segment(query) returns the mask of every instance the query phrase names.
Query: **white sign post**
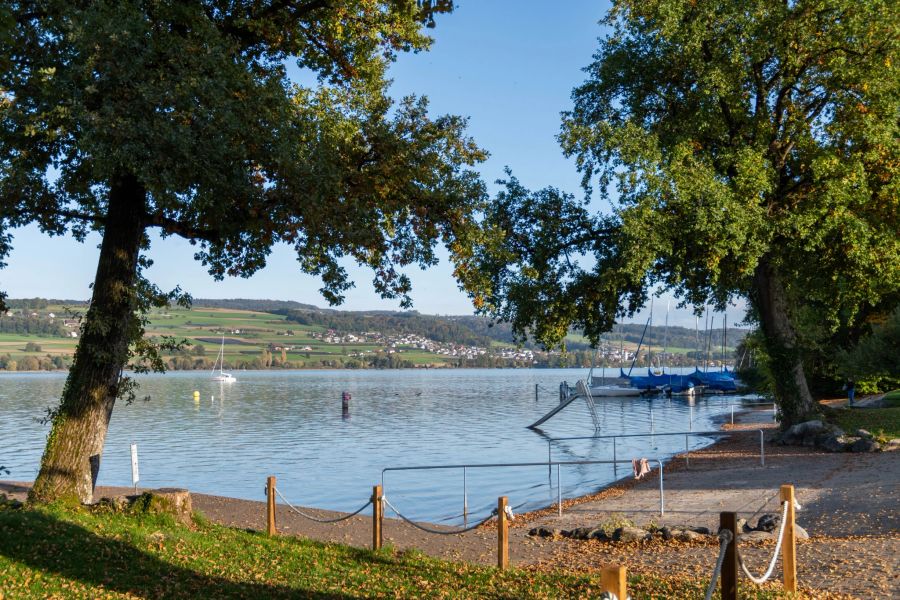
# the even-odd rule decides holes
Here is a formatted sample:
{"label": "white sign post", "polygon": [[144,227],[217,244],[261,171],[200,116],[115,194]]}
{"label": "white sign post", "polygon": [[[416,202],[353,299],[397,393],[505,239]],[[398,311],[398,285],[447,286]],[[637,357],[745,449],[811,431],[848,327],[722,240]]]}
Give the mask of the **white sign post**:
{"label": "white sign post", "polygon": [[131,447],[131,456],[132,478],[132,483],[134,488],[136,494],[137,485],[139,478],[138,462],[137,445],[132,442]]}

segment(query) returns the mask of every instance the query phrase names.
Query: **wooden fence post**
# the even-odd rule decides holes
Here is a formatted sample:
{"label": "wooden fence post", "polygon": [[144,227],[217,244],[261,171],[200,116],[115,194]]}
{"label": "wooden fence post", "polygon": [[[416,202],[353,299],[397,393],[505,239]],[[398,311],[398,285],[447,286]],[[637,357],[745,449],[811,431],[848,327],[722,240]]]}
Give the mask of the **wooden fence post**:
{"label": "wooden fence post", "polygon": [[506,496],[500,496],[498,500],[498,557],[497,555],[498,563],[497,565],[500,570],[504,570],[508,568],[509,559],[508,550],[508,523],[506,509],[507,509],[508,499]]}
{"label": "wooden fence post", "polygon": [[737,515],[733,512],[720,512],[720,529],[728,529],[732,534],[732,539],[726,547],[726,549],[720,577],[721,581],[721,594],[722,600],[737,600],[738,596],[737,591],[738,568],[737,551]]}
{"label": "wooden fence post", "polygon": [[780,498],[781,502],[787,502],[787,510],[784,536],[786,537],[782,541],[782,560],[784,583],[784,591],[797,593],[796,554],[795,509],[794,485],[785,484],[780,487]]}
{"label": "wooden fence post", "polygon": [[267,535],[272,536],[277,534],[275,516],[275,490],[276,480],[275,476],[269,476],[267,479],[266,493],[267,497]]}
{"label": "wooden fence post", "polygon": [[381,485],[375,485],[373,488],[372,500],[373,508],[373,549],[377,550],[382,548],[383,544],[382,528],[383,520],[382,488]]}
{"label": "wooden fence post", "polygon": [[612,566],[601,568],[601,592],[607,592],[615,595],[616,599],[623,600],[628,599],[627,592],[626,567],[622,566]]}

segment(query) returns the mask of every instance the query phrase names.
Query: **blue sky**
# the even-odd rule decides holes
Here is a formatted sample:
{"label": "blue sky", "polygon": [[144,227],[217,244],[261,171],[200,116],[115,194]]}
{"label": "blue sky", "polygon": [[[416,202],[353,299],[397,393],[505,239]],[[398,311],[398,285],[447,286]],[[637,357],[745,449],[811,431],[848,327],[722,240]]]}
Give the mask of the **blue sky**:
{"label": "blue sky", "polygon": [[[469,117],[469,133],[492,155],[480,169],[492,192],[506,165],[527,187],[538,188],[551,185],[580,195],[580,177],[571,161],[564,158],[555,139],[560,123],[560,112],[569,108],[571,90],[585,79],[581,69],[588,64],[604,31],[598,23],[610,6],[608,2],[569,0],[563,2],[495,0],[459,0],[456,12],[440,18],[433,32],[435,43],[430,52],[401,56],[391,70],[394,96],[413,94],[429,96],[433,114],[452,113]],[[292,300],[323,306],[327,305],[318,293],[318,280],[300,273],[294,256],[288,247],[275,247],[266,268],[249,279],[229,279],[216,283],[194,259],[192,246],[180,238],[153,239],[150,254],[155,263],[147,275],[166,290],[179,285],[197,298],[266,298]],[[96,267],[98,236],[91,236],[84,245],[67,238],[48,238],[31,227],[15,231],[14,249],[6,269],[0,272],[0,287],[14,297],[87,298]],[[412,268],[414,309],[429,314],[471,314],[471,303],[457,287],[445,258],[440,265],[427,271]],[[382,301],[372,289],[370,271],[347,265],[357,287],[347,293],[342,309],[355,310],[399,308],[397,301]],[[670,322],[693,326],[693,318],[684,311],[672,315]],[[662,322],[661,310],[657,308],[655,322]],[[739,317],[737,309],[729,320]]]}

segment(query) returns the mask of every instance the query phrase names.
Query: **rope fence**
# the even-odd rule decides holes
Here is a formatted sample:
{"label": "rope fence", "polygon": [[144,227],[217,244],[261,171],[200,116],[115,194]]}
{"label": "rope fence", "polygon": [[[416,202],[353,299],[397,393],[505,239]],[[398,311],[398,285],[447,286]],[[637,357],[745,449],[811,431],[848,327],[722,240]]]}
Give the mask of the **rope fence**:
{"label": "rope fence", "polygon": [[[705,600],[710,600],[717,585],[721,580],[721,600],[736,600],[738,571],[742,571],[745,577],[758,586],[766,583],[773,574],[780,555],[782,559],[785,593],[797,592],[795,511],[801,508],[795,497],[793,485],[782,485],[779,492],[782,508],[779,529],[773,554],[764,573],[758,577],[751,573],[738,547],[739,537],[737,514],[733,512],[720,513],[720,527],[718,532],[719,550],[705,595]],[[277,495],[288,508],[301,517],[322,524],[338,523],[355,517],[368,507],[373,506],[372,525],[374,550],[382,547],[382,525],[385,505],[403,522],[425,533],[448,536],[460,535],[475,530],[496,518],[498,537],[498,569],[508,568],[508,523],[516,518],[505,496],[498,498],[498,506],[488,516],[473,524],[454,529],[437,529],[418,523],[397,509],[383,493],[381,484],[374,486],[371,498],[353,512],[333,518],[321,518],[303,511],[292,504],[275,485],[275,476],[267,478],[267,533],[275,536],[275,496]],[[601,572],[601,586],[605,598],[626,598],[624,567],[611,567]],[[515,509],[527,504],[521,503]]]}
{"label": "rope fence", "polygon": [[733,539],[733,536],[730,530],[722,529],[718,533],[720,544],[719,554],[713,571],[711,577],[710,583],[705,594],[705,600],[711,600],[712,595],[721,572],[727,548]]}
{"label": "rope fence", "polygon": [[761,585],[767,582],[774,573],[779,556],[781,556],[785,592],[797,593],[795,511],[801,508],[795,497],[793,485],[782,485],[779,492],[782,508],[780,525],[773,554],[764,573],[758,577],[752,574],[740,552],[738,543],[740,539],[737,524],[737,514],[733,512],[720,512],[719,553],[705,595],[705,600],[710,600],[721,575],[721,600],[737,600],[737,582],[739,569],[754,584]]}
{"label": "rope fence", "polygon": [[359,514],[373,503],[371,499],[354,512],[332,519],[324,519],[313,516],[293,506],[276,487],[274,490],[278,497],[294,512],[302,517],[315,522],[326,524],[336,523],[347,520]]}
{"label": "rope fence", "polygon": [[[401,519],[410,525],[424,532],[439,535],[459,535],[471,531],[480,527],[497,516],[497,511],[495,510],[487,517],[475,524],[467,527],[453,530],[438,530],[421,525],[415,522],[403,514],[395,507],[391,503],[384,495],[381,500]],[[511,509],[507,515],[512,515]]]}
{"label": "rope fence", "polygon": [[780,551],[787,521],[788,502],[783,502],[783,508],[780,527],[774,552],[767,569],[762,576],[756,577],[749,571],[738,548],[737,557],[739,566],[745,575],[755,584],[760,585],[766,582],[771,576],[774,570]]}

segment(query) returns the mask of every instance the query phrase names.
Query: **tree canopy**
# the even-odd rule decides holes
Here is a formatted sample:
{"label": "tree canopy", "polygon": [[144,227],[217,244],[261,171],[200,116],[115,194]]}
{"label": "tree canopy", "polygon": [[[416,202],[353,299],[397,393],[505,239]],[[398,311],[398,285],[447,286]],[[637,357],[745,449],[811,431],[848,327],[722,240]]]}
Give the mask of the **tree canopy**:
{"label": "tree canopy", "polygon": [[[812,307],[819,322],[832,329],[850,323],[888,300],[895,303],[900,285],[900,181],[895,173],[900,162],[900,25],[897,1],[803,0],[797,2],[716,0],[616,1],[605,23],[611,29],[586,69],[587,81],[573,91],[573,108],[564,114],[560,140],[565,153],[576,160],[588,198],[582,201],[551,188],[531,193],[511,177],[488,213],[487,229],[503,233],[503,241],[487,240],[467,259],[466,270],[475,298],[484,312],[513,320],[519,332],[531,331],[549,343],[558,342],[573,323],[595,339],[617,317],[635,310],[655,285],[672,290],[687,304],[697,308],[709,302],[721,307],[734,296],[746,296],[765,336],[780,402],[788,423],[814,411],[801,362],[795,322]],[[593,211],[590,201],[611,201],[611,211]]]}
{"label": "tree canopy", "polygon": [[[419,25],[439,8],[403,1],[381,2],[358,0],[338,2],[23,2],[7,7],[4,22],[13,24],[0,53],[7,65],[0,77],[2,132],[0,136],[0,189],[5,229],[33,222],[52,235],[70,232],[81,239],[89,229],[102,229],[110,183],[124,172],[133,175],[147,192],[141,221],[167,235],[184,236],[199,245],[197,256],[215,276],[248,275],[262,267],[273,243],[284,242],[295,246],[303,270],[323,276],[325,296],[335,303],[349,284],[336,259],[347,254],[377,269],[379,291],[388,296],[407,293],[408,281],[391,269],[391,263],[432,262],[433,240],[464,221],[465,203],[481,192],[476,174],[463,168],[485,156],[463,133],[464,120],[456,117],[428,118],[424,99],[406,98],[395,108],[385,92],[384,68],[397,51],[426,49],[431,42]],[[288,83],[285,63],[292,61],[318,76],[320,85],[310,88]],[[408,209],[413,198],[418,210]]]}
{"label": "tree canopy", "polygon": [[[153,347],[142,341],[141,309],[173,298],[143,279],[150,229],[186,238],[197,245],[196,256],[214,277],[248,276],[262,267],[274,243],[289,243],[296,251],[300,270],[321,277],[323,296],[337,304],[352,284],[340,262],[345,256],[374,269],[376,291],[409,305],[410,281],[397,267],[434,264],[436,243],[451,244],[470,227],[484,190],[473,165],[486,155],[465,133],[465,120],[455,116],[429,117],[425,98],[407,97],[395,105],[387,93],[386,68],[399,52],[427,50],[432,40],[425,32],[438,14],[452,11],[452,3],[441,0],[221,1],[131,0],[127,1],[29,0],[0,5],[0,259],[9,254],[13,229],[33,222],[49,235],[70,234],[81,240],[93,229],[103,236],[92,301],[60,408],[56,413],[33,496],[47,499],[73,494],[89,500],[114,399],[126,390],[120,371],[136,353],[154,359]],[[286,76],[291,61],[315,84],[294,84]]]}

